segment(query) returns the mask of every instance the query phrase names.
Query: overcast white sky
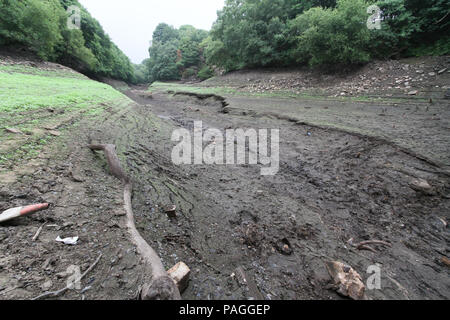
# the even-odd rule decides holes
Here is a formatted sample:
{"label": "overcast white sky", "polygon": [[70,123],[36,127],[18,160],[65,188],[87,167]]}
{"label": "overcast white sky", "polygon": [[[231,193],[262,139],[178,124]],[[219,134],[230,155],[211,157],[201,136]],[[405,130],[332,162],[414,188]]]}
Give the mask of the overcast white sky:
{"label": "overcast white sky", "polygon": [[159,23],[164,22],[177,28],[182,25],[189,24],[199,29],[210,30],[211,27],[217,16],[216,12],[223,8],[225,0],[78,0],[91,14],[95,18],[101,23],[105,31],[126,55],[135,63],[139,63],[146,58],[148,58],[148,47],[154,30]]}

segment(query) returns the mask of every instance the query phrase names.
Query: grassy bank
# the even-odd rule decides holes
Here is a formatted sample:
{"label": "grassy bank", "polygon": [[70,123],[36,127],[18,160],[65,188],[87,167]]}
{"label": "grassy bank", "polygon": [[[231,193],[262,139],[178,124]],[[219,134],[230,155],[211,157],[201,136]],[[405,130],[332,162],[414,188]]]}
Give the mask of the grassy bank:
{"label": "grassy bank", "polygon": [[[37,156],[41,148],[64,133],[64,131],[75,125],[80,119],[88,117],[94,119],[101,116],[105,108],[120,106],[129,102],[128,98],[108,85],[91,80],[80,74],[76,73],[69,69],[46,70],[20,65],[1,65],[0,70],[0,170],[16,165],[20,162]],[[12,128],[21,132],[13,134],[7,130]]]}

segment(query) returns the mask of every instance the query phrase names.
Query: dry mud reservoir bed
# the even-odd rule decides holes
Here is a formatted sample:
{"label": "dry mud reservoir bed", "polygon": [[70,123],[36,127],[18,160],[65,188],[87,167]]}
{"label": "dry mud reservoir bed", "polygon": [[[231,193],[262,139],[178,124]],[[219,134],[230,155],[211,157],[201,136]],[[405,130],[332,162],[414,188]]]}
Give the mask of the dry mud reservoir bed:
{"label": "dry mud reservoir bed", "polygon": [[[146,240],[159,254],[167,270],[181,260],[191,268],[190,283],[181,296],[185,299],[342,299],[333,286],[326,265],[327,261],[340,261],[352,267],[365,283],[372,274],[367,272],[370,265],[380,267],[381,289],[365,290],[367,299],[450,299],[448,229],[450,198],[448,100],[438,100],[427,110],[426,104],[407,99],[392,105],[379,102],[269,98],[240,95],[195,95],[155,90],[150,98],[136,90],[128,94],[137,102],[108,110],[99,121],[81,120],[76,127],[60,138],[67,145],[63,148],[44,148],[35,164],[29,164],[21,178],[1,187],[0,209],[36,202],[50,202],[50,209],[0,226],[0,299],[30,299],[46,291],[64,287],[67,268],[75,264],[83,272],[102,254],[101,260],[82,282],[81,289],[68,291],[59,299],[134,299],[145,276],[140,258],[128,237],[124,222],[122,183],[110,175],[104,155],[85,148],[88,143],[115,143],[121,162],[134,182],[133,206],[137,228]],[[278,174],[271,176],[260,176],[261,165],[174,165],[171,159],[172,148],[178,143],[171,141],[172,131],[182,128],[193,131],[193,120],[203,122],[203,129],[259,129],[272,128],[280,130],[280,164]],[[58,236],[80,236],[77,245],[70,246],[53,241]],[[176,205],[176,218],[170,218],[163,210],[168,205]],[[357,243],[378,239],[390,245],[372,244],[358,248]],[[30,240],[43,223],[44,229],[36,241]],[[335,116],[340,105],[343,111],[339,117]]]}

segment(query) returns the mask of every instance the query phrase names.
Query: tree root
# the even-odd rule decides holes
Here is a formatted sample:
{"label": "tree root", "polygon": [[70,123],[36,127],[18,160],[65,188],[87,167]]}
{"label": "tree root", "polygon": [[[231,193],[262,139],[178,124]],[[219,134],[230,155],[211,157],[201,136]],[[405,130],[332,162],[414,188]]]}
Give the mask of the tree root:
{"label": "tree root", "polygon": [[126,224],[132,240],[136,246],[139,253],[143,258],[146,264],[149,269],[152,280],[148,283],[144,283],[139,297],[143,300],[181,300],[181,295],[175,283],[166,272],[158,255],[142,237],[135,226],[134,217],[132,209],[131,197],[132,193],[132,184],[131,180],[127,175],[121,166],[114,145],[110,144],[102,144],[100,145],[87,145],[92,150],[103,150],[112,174],[119,179],[125,184],[124,191],[124,206],[126,213]]}

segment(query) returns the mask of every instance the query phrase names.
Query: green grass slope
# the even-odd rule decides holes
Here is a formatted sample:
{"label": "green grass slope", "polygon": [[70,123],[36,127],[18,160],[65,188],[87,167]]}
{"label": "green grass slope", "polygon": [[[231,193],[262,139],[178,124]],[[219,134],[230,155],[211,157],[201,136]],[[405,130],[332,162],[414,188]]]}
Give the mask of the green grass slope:
{"label": "green grass slope", "polygon": [[[2,64],[0,59],[0,171],[10,170],[16,165],[24,161],[36,157],[43,146],[48,144],[76,125],[79,120],[88,118],[93,121],[100,119],[107,108],[120,108],[130,103],[128,98],[108,85],[91,80],[84,76],[69,69],[64,68],[52,70],[14,64]],[[11,133],[8,129],[20,130],[20,133]]]}

